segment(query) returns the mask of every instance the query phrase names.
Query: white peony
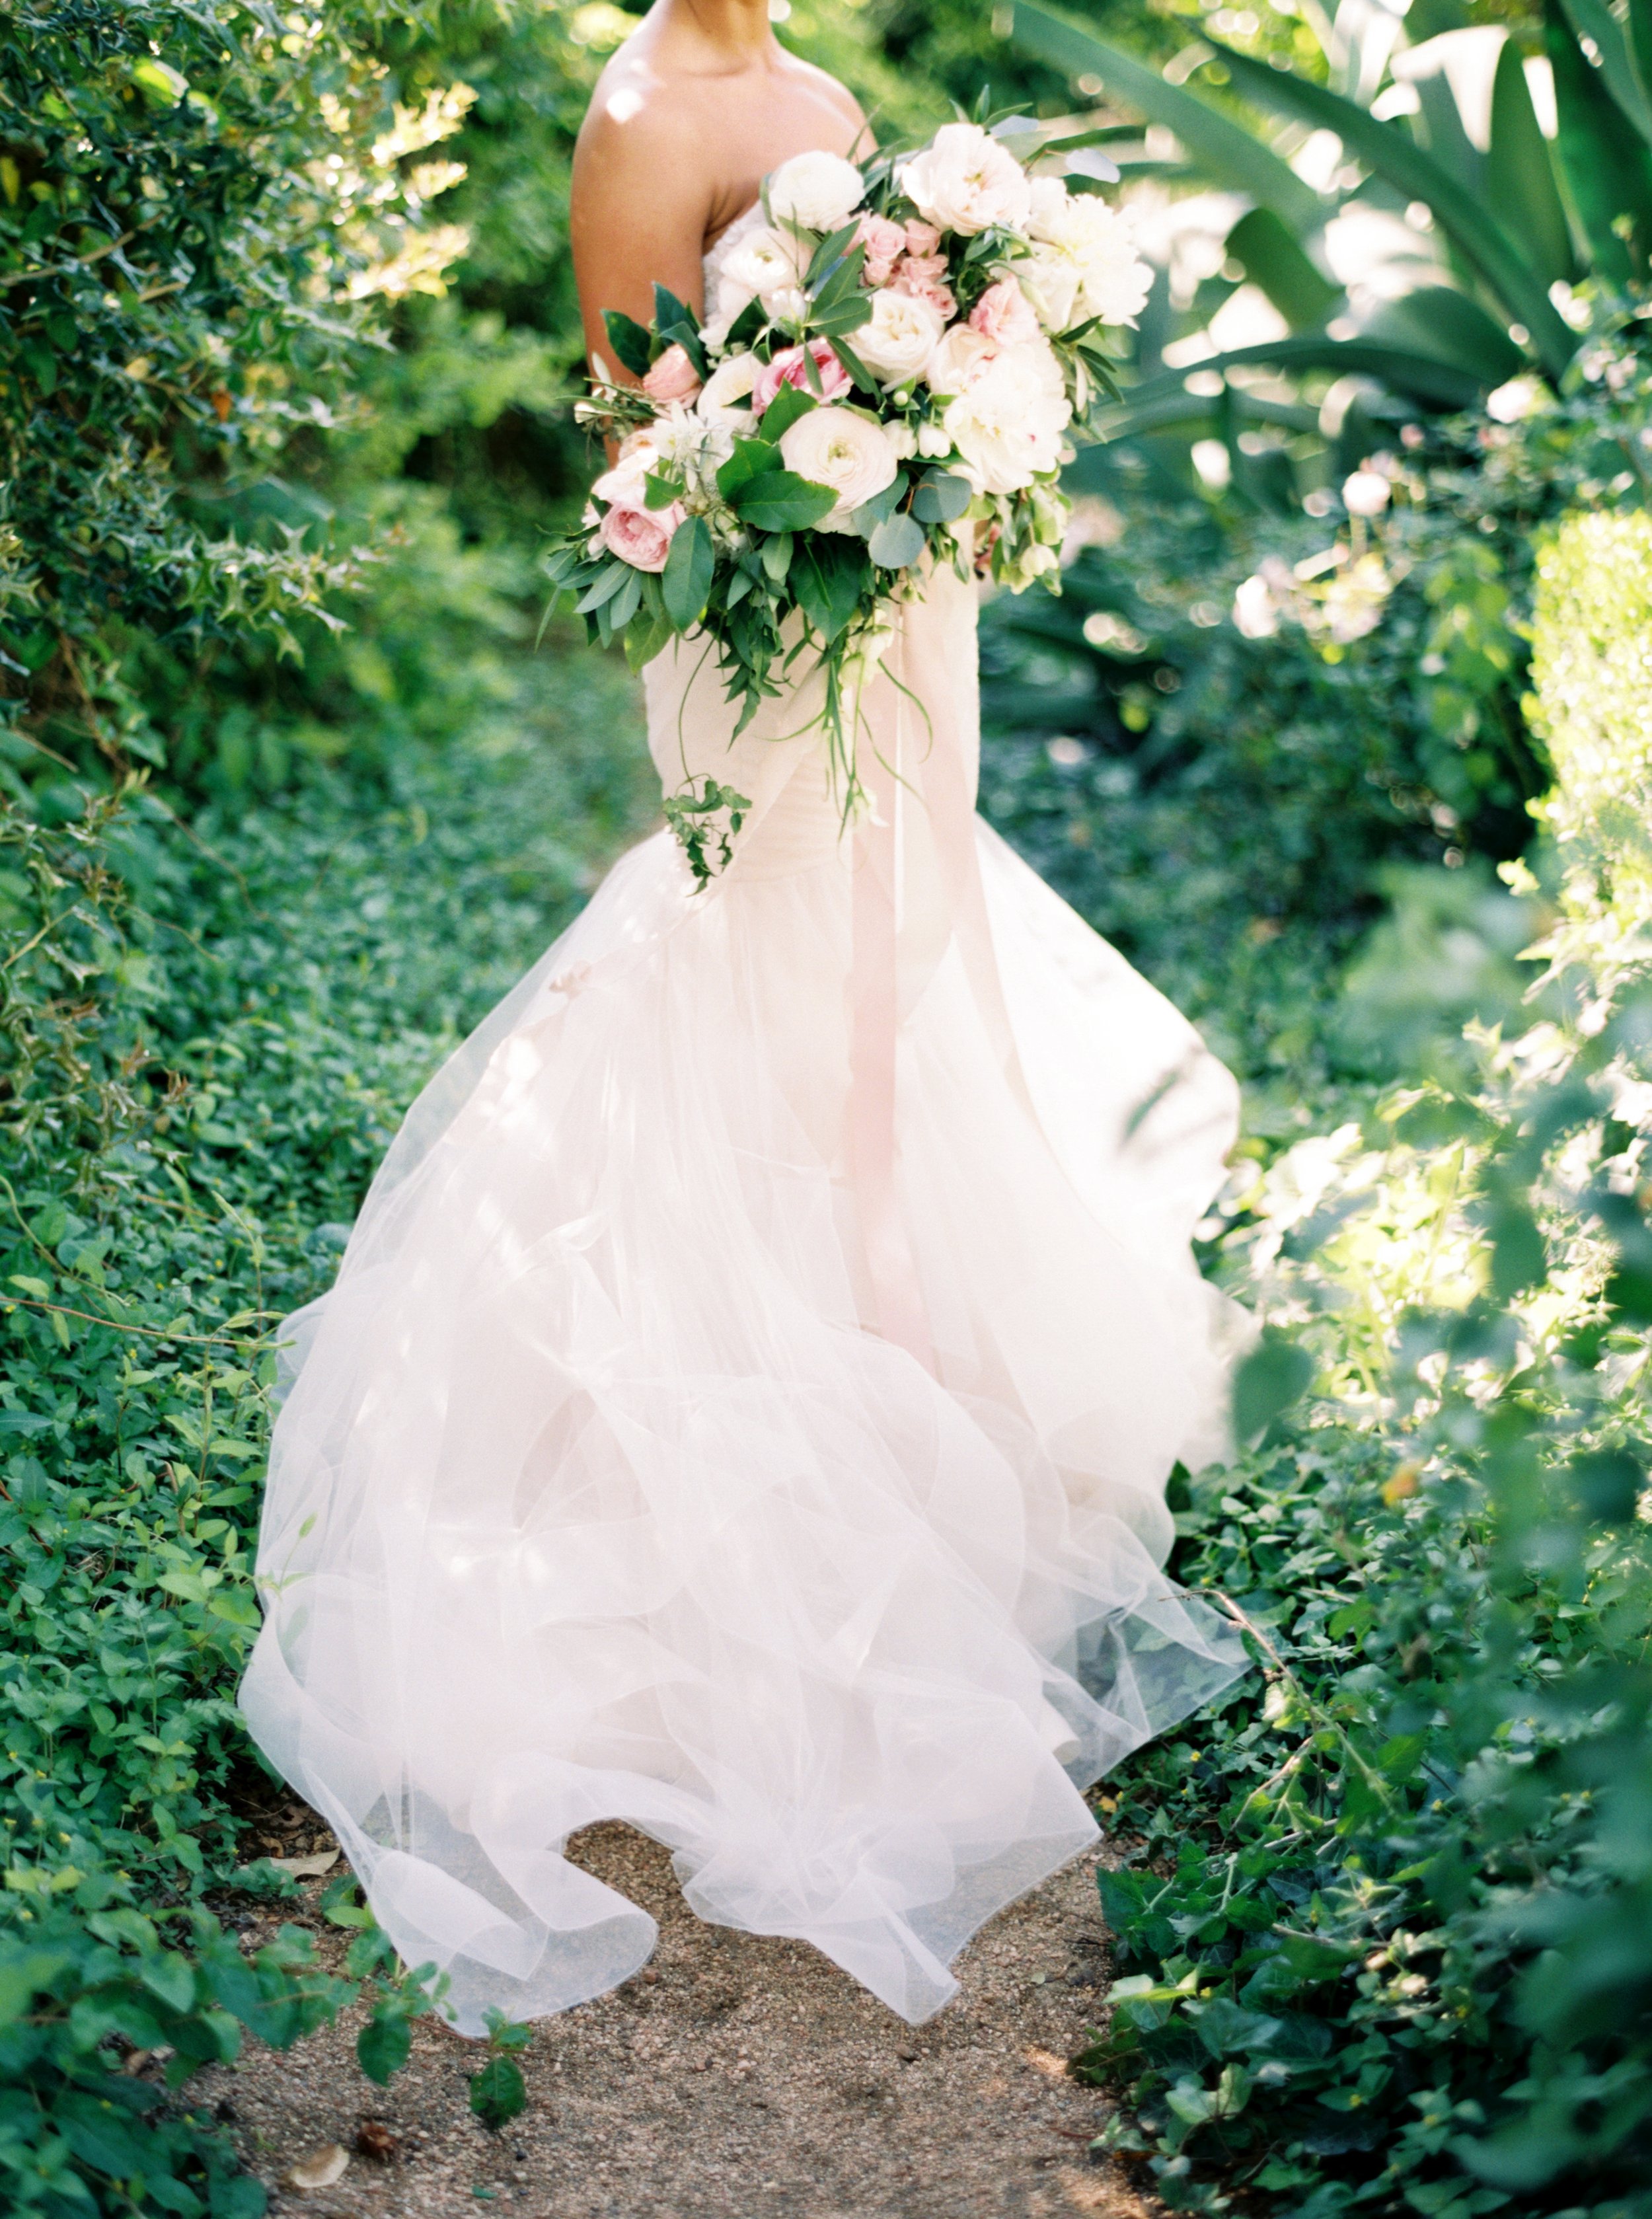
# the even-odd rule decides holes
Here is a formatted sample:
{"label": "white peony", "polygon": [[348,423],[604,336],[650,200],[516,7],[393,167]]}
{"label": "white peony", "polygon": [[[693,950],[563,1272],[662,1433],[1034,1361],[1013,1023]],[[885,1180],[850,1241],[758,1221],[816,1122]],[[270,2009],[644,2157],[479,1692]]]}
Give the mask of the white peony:
{"label": "white peony", "polygon": [[829,405],[813,408],[788,427],[779,440],[780,453],[786,468],[810,482],[831,488],[837,495],[837,505],[816,528],[830,531],[848,531],[853,513],[894,480],[898,460],[881,426],[874,420],[845,406]]}
{"label": "white peony", "polygon": [[941,339],[943,325],[939,311],[927,300],[882,289],[871,295],[872,317],[850,336],[855,353],[886,387],[895,387],[919,376]]}
{"label": "white peony", "polygon": [[748,352],[729,357],[711,374],[694,404],[701,416],[715,423],[746,415],[738,404],[748,401],[763,365],[755,354]]}
{"label": "white peony", "polygon": [[865,188],[860,172],[850,160],[829,152],[813,151],[798,154],[780,165],[768,179],[767,197],[770,211],[777,220],[787,221],[814,232],[829,233],[840,228],[863,201]]}
{"label": "white peony", "polygon": [[1059,333],[1096,316],[1109,325],[1133,323],[1145,305],[1152,282],[1152,269],[1138,255],[1128,219],[1094,195],[1070,195],[1059,177],[1041,177],[1033,180],[1027,229],[1032,244],[1016,257],[1013,270],[1045,328]]}
{"label": "white peony", "polygon": [[916,203],[922,218],[943,230],[972,236],[994,226],[1015,230],[1024,227],[1030,205],[1029,181],[1021,165],[985,131],[975,124],[956,123],[942,127],[930,146],[907,162],[897,173],[897,186]]}
{"label": "white peony", "polygon": [[1071,416],[1059,366],[1047,345],[1041,342],[1005,348],[984,364],[947,406],[942,420],[962,459],[965,474],[980,494],[1007,494],[1025,488],[1035,476],[1055,470],[1059,463],[1064,433]]}
{"label": "white peony", "polygon": [[995,341],[961,321],[949,327],[931,356],[923,371],[926,382],[937,395],[950,395],[959,393],[999,351]]}
{"label": "white peony", "polygon": [[724,290],[766,298],[771,294],[796,288],[809,259],[808,251],[798,242],[766,227],[759,227],[739,239],[730,251],[720,272],[718,313],[724,314]]}

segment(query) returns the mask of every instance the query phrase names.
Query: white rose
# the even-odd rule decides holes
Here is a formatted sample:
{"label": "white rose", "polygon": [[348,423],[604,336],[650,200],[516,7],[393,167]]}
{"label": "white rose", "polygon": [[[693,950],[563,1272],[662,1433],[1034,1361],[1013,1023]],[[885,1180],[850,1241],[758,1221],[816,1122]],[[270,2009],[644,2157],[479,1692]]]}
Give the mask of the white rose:
{"label": "white rose", "polygon": [[717,308],[724,314],[724,289],[743,293],[748,299],[796,287],[810,257],[799,243],[763,226],[747,233],[734,245],[721,269]]}
{"label": "white rose", "polygon": [[811,409],[787,428],[779,444],[784,464],[798,476],[835,492],[838,503],[817,528],[847,531],[854,512],[893,482],[898,461],[881,426],[874,420],[847,407],[828,404]]}
{"label": "white rose", "polygon": [[960,392],[998,351],[994,342],[964,322],[955,323],[948,328],[932,354],[923,372],[926,383],[938,395],[951,395]]}
{"label": "white rose", "polygon": [[856,165],[841,156],[812,150],[798,155],[780,165],[768,179],[768,206],[774,217],[816,232],[829,233],[839,229],[864,199],[865,183]]}
{"label": "white rose", "polygon": [[897,188],[913,200],[923,218],[943,230],[970,235],[995,226],[1015,230],[1024,227],[1030,205],[1029,183],[1024,171],[1003,146],[977,124],[956,123],[942,127],[930,146],[907,162],[897,174]]}
{"label": "white rose", "polygon": [[729,357],[714,370],[701,390],[695,405],[701,416],[716,424],[741,420],[745,413],[737,404],[748,399],[762,365],[756,356],[748,352]]}
{"label": "white rose", "polygon": [[882,289],[871,295],[872,318],[852,334],[852,345],[859,358],[889,388],[916,377],[931,357],[941,338],[944,325],[940,313],[928,301]]}
{"label": "white rose", "polygon": [[1094,195],[1071,196],[1060,178],[1044,177],[1033,179],[1027,229],[1033,244],[1015,258],[1015,272],[1045,328],[1059,332],[1097,316],[1109,325],[1133,323],[1145,304],[1152,282],[1152,270],[1138,254],[1127,218]]}
{"label": "white rose", "polygon": [[1002,495],[1017,491],[1059,466],[1063,434],[1071,416],[1059,365],[1046,345],[1040,343],[1007,347],[984,365],[947,407],[942,421],[962,457],[965,473],[978,492]]}

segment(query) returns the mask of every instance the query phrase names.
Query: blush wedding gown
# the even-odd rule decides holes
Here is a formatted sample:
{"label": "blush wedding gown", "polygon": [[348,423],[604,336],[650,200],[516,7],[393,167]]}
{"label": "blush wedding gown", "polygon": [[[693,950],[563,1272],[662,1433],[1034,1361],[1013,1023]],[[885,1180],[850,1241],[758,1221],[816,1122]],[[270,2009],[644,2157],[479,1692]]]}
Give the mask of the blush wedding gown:
{"label": "blush wedding gown", "polygon": [[329,1823],[403,1959],[448,1975],[444,2007],[461,2030],[557,2011],[624,1981],[650,1956],[655,1921],[562,1855],[577,1829],[624,1819],[670,1846],[687,1902],[708,1921],[808,1940],[913,2023],[955,1992],[948,1963],[982,1923],[1096,1839],[1082,1790],[1127,1753],[1217,1694],[1247,1668],[1227,1622],[1165,1580],[1167,1473],[1220,1454],[1233,1316],[1198,1277],[1188,1245],[1233,1134],[1234,1085],[1184,1021],[973,815],[978,747],[974,589],[938,571],[864,696],[860,753],[877,807],[845,834],[827,772],[817,680],[773,702],[739,740],[705,642],[680,643],[645,673],[649,743],[666,790],[708,774],[752,798],[731,866],[699,892],[665,831],[621,859],[584,912],[424,1091],[373,1183],[332,1290],[290,1321],[257,1567],[266,1617],[241,1693],[255,1739]]}

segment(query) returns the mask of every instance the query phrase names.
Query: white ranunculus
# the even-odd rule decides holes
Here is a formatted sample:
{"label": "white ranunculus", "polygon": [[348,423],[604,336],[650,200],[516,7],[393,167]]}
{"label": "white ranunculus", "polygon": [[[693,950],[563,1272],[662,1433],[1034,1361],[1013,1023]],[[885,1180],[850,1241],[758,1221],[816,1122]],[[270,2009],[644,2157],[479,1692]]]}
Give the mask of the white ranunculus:
{"label": "white ranunculus", "polygon": [[851,335],[855,354],[886,388],[897,386],[918,376],[942,338],[943,324],[940,313],[928,301],[882,289],[871,295],[872,316]]}
{"label": "white ranunculus", "polygon": [[938,395],[952,395],[960,392],[999,351],[994,342],[966,324],[959,321],[949,327],[929,357],[923,372],[925,381]]}
{"label": "white ranunculus", "polygon": [[995,226],[1015,230],[1024,227],[1030,205],[1029,182],[1020,164],[984,129],[975,124],[954,123],[941,127],[930,146],[907,162],[897,173],[897,188],[912,200],[925,220],[945,230],[971,236]]}
{"label": "white ranunculus", "polygon": [[786,429],[779,444],[786,467],[812,483],[829,488],[837,494],[837,505],[816,528],[831,531],[848,531],[852,513],[893,482],[898,461],[881,426],[870,417],[842,405],[826,405],[811,409]]}
{"label": "white ranunculus", "polygon": [[718,423],[746,414],[738,405],[748,401],[763,365],[755,355],[748,352],[729,357],[714,370],[701,390],[695,405],[702,418]]}
{"label": "white ranunculus", "polygon": [[997,354],[948,404],[942,420],[962,459],[965,472],[978,492],[996,494],[1013,494],[1059,466],[1064,434],[1071,416],[1059,366],[1047,345],[1040,342],[1011,346]]}
{"label": "white ranunculus", "polygon": [[1152,280],[1152,268],[1139,256],[1127,218],[1094,195],[1070,195],[1059,177],[1040,177],[1031,182],[1031,208],[1026,227],[1032,244],[1014,260],[1014,272],[1046,329],[1059,332],[1097,316],[1109,325],[1133,323],[1146,302]]}
{"label": "white ranunculus", "polygon": [[800,243],[766,227],[759,227],[738,239],[730,250],[720,272],[718,309],[723,310],[723,288],[736,289],[748,296],[767,296],[774,292],[796,287],[810,257]]}
{"label": "white ranunculus", "polygon": [[863,202],[865,188],[860,172],[852,162],[831,152],[812,151],[800,153],[780,165],[769,177],[767,190],[768,207],[775,218],[827,234],[841,227]]}

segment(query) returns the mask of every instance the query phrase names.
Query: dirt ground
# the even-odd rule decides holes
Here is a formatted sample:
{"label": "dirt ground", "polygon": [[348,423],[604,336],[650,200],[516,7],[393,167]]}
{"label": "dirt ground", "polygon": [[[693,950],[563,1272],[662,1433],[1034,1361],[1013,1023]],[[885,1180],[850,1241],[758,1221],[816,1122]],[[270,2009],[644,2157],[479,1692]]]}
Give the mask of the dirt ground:
{"label": "dirt ground", "polygon": [[[1065,2077],[1065,2062],[1097,2019],[1108,1968],[1091,1856],[1079,1862],[992,1921],[958,1964],[962,1993],[924,2028],[911,2029],[807,1945],[707,1927],[684,1907],[664,1849],[618,1824],[577,1837],[568,1853],[656,1917],[661,1935],[652,1964],[620,1990],[542,2023],[523,2060],[529,2108],[500,2134],[488,2132],[469,2111],[468,2079],[481,2053],[431,2019],[416,2028],[410,2065],[381,2090],[356,2067],[354,2017],[281,2056],[251,2043],[237,2065],[203,2074],[190,2088],[233,2127],[249,2165],[270,2186],[273,2212],[325,2219],[450,2219],[507,2204],[524,2219],[1147,2219],[1160,2208],[1139,2196],[1120,2168],[1088,2153],[1107,2111],[1105,2098]],[[289,2168],[326,2143],[350,2150],[349,2168],[332,2186],[300,2190],[286,2180]],[[376,2161],[357,2146],[364,2121],[388,2128],[394,2154]]]}

